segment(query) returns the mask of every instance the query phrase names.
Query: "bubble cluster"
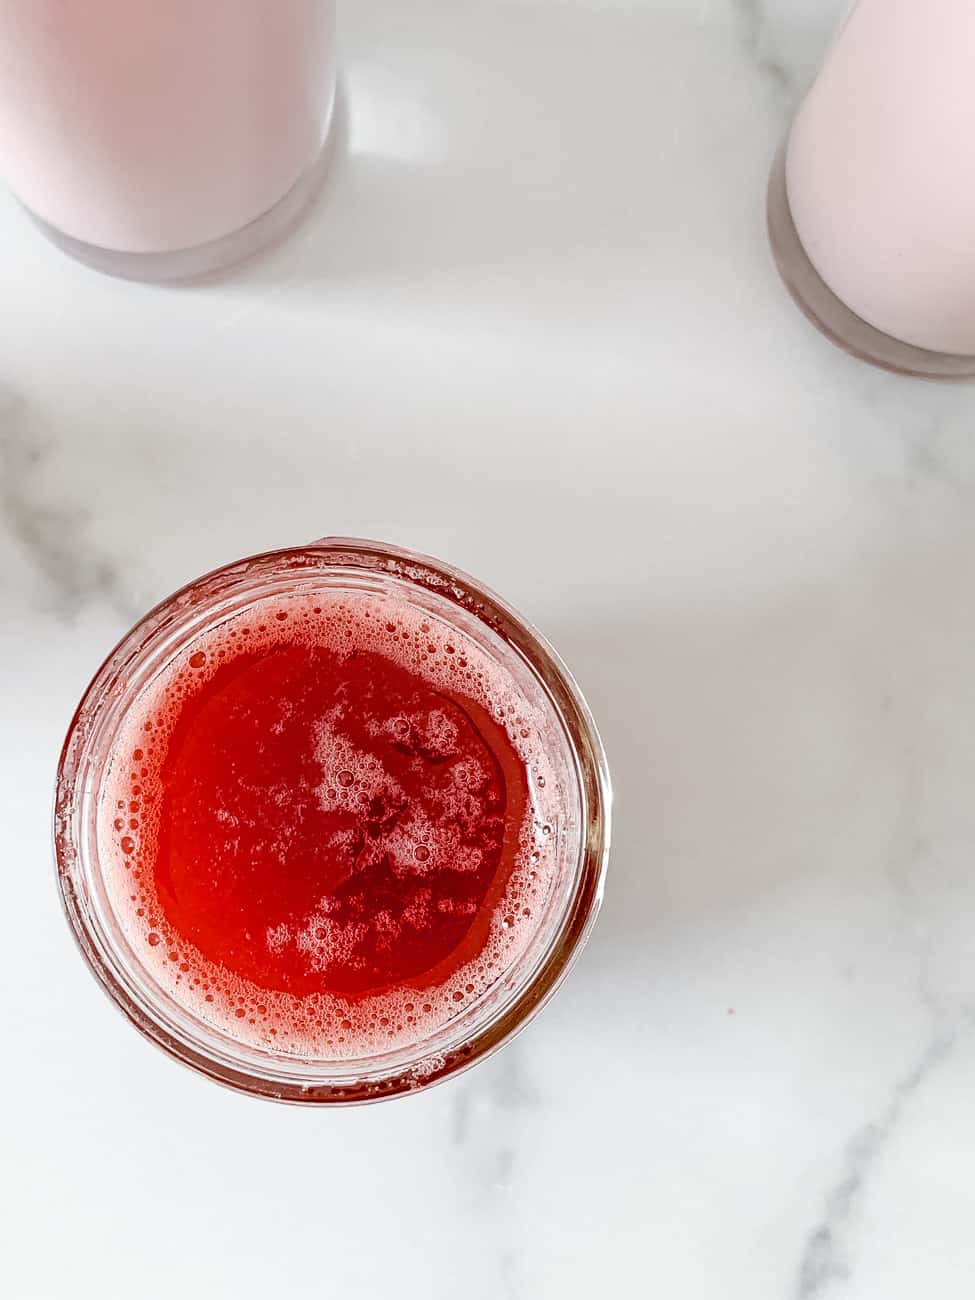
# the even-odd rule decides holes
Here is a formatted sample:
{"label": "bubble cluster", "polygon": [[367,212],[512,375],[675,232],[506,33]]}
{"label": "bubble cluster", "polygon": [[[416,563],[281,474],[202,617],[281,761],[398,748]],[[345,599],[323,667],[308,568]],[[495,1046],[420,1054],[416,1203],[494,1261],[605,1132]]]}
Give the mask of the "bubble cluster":
{"label": "bubble cluster", "polygon": [[[261,601],[198,636],[134,704],[116,740],[102,801],[99,842],[115,907],[133,944],[155,979],[188,1009],[234,1037],[281,1053],[314,1058],[355,1058],[422,1040],[486,995],[529,947],[543,918],[559,873],[559,831],[568,779],[547,733],[550,723],[543,709],[472,635],[426,609],[376,593],[326,590]],[[227,665],[257,661],[289,646],[337,655],[348,665],[358,656],[381,656],[443,696],[443,705],[365,714],[361,736],[354,730],[359,698],[338,698],[314,718],[314,782],[307,804],[337,838],[329,851],[354,855],[357,869],[380,862],[394,883],[407,884],[391,912],[378,896],[336,907],[334,882],[300,912],[248,936],[248,942],[272,959],[289,955],[310,973],[336,971],[368,942],[381,953],[386,928],[391,945],[406,926],[411,934],[455,911],[465,927],[478,922],[479,943],[460,966],[447,961],[391,987],[354,995],[326,986],[309,991],[267,987],[205,954],[198,941],[174,926],[152,868],[162,834],[171,835],[159,816],[165,801],[164,769],[183,711]],[[489,760],[464,738],[465,715],[500,731],[518,762],[527,796],[514,823],[509,815],[485,839],[493,787]],[[463,880],[484,871],[484,857],[505,844],[512,863],[497,891],[479,903],[464,895]],[[395,764],[380,762],[376,753],[401,753],[436,776],[436,799],[411,801]],[[213,807],[214,834],[229,845],[241,834],[239,808]],[[278,796],[270,779],[264,797],[290,801],[293,792],[283,783]],[[458,884],[454,891],[428,886],[445,875]],[[285,709],[268,730],[291,725]],[[268,851],[290,852],[292,845],[268,843]]]}

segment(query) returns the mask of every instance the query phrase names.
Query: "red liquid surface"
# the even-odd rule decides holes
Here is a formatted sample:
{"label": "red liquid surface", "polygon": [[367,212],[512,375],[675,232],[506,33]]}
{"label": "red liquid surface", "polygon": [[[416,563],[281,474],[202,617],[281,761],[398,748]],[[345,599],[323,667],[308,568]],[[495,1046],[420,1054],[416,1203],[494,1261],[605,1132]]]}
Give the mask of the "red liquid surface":
{"label": "red liquid surface", "polygon": [[502,729],[475,702],[435,689],[416,674],[375,653],[356,652],[344,658],[328,648],[296,645],[226,662],[182,710],[162,766],[160,834],[148,862],[161,905],[174,930],[208,958],[265,989],[301,995],[326,991],[351,996],[402,986],[434,972],[442,979],[477,956],[485,944],[490,909],[513,866],[526,805],[525,769]]}
{"label": "red liquid surface", "polygon": [[529,708],[472,642],[404,612],[397,619],[378,601],[359,600],[332,609],[297,601],[273,603],[189,647],[169,669],[151,705],[133,715],[117,765],[111,825],[138,942],[170,975],[174,993],[238,1033],[291,1050],[353,1052],[434,1029],[492,983],[531,937],[536,905],[547,887],[552,844],[537,805],[546,806],[545,763],[533,763],[539,797],[530,796],[528,752],[532,752]]}

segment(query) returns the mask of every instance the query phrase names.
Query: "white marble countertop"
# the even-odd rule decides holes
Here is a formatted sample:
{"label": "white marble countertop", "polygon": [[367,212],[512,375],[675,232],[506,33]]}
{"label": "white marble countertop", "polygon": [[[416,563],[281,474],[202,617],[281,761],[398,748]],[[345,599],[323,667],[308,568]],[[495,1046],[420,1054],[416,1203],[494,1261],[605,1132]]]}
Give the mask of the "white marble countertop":
{"label": "white marble countertop", "polygon": [[[0,809],[6,842],[2,975],[6,1052],[0,1087],[0,1290],[11,1300],[250,1300],[270,1296],[338,1295],[348,1300],[571,1300],[596,1295],[697,1300],[924,1300],[968,1295],[975,1263],[967,1183],[975,1129],[975,728],[975,394],[884,376],[835,352],[793,310],[770,265],[762,223],[768,162],[843,0],[356,0],[343,6],[348,141],[314,215],[288,244],[217,286],[167,291],[107,280],[65,260],[38,236],[9,197],[0,198]],[[353,1111],[309,1113],[226,1094],[168,1061],[123,1023],[82,966],[58,909],[50,863],[49,810],[56,753],[72,708],[105,649],[152,602],[213,564],[325,533],[377,536],[443,556],[500,589],[553,638],[579,677],[604,731],[619,802],[604,916],[561,995],[513,1046],[468,1075],[411,1100]]]}

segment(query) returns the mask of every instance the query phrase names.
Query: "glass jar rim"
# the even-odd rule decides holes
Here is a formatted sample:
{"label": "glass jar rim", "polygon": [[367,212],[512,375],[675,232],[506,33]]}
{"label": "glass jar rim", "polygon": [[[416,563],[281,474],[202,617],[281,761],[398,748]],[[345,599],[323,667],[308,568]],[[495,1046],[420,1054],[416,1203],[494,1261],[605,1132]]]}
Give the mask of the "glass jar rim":
{"label": "glass jar rim", "polygon": [[[591,932],[600,905],[609,851],[611,792],[607,761],[595,724],[578,686],[552,646],[501,598],[469,575],[430,557],[381,542],[344,538],[325,538],[307,545],[267,551],[217,568],[192,581],[154,607],[124,635],[93,677],[72,718],[60,756],[55,802],[54,845],[60,895],[69,924],[86,961],[107,994],[141,1033],[184,1064],[238,1091],[294,1103],[343,1104],[371,1101],[417,1091],[454,1075],[490,1055],[527,1024],[558,987]],[[275,574],[284,579],[331,571],[360,573],[367,580],[392,580],[441,600],[478,623],[514,653],[542,693],[562,731],[572,761],[580,812],[574,877],[552,937],[526,982],[483,1024],[475,1024],[440,1053],[419,1046],[414,1056],[404,1049],[370,1067],[354,1060],[342,1063],[349,1068],[324,1078],[326,1062],[302,1062],[267,1053],[258,1058],[239,1044],[222,1050],[217,1033],[207,1034],[190,1015],[166,1014],[161,997],[134,981],[100,913],[101,882],[93,836],[93,752],[106,709],[120,697],[126,675],[151,645],[182,619],[205,620],[221,582],[245,586],[262,575]],[[463,1016],[452,1025],[463,1031]]]}

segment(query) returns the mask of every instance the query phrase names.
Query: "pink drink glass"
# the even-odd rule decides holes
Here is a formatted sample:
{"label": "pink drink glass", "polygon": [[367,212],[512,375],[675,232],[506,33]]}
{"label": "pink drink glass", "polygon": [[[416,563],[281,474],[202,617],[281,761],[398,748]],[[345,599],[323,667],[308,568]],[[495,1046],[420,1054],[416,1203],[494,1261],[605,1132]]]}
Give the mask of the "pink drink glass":
{"label": "pink drink glass", "polygon": [[335,92],[335,1],[331,0],[5,0],[0,7],[0,172],[44,232],[63,250],[104,271],[138,280],[186,279],[243,259],[286,231],[310,199],[323,169]]}
{"label": "pink drink glass", "polygon": [[975,166],[971,144],[975,130],[975,80],[970,69],[975,48],[975,7],[970,0],[859,0],[837,37],[795,119],[788,141],[774,168],[769,191],[769,232],[779,271],[802,310],[829,338],[856,356],[892,370],[936,379],[975,375]]}

